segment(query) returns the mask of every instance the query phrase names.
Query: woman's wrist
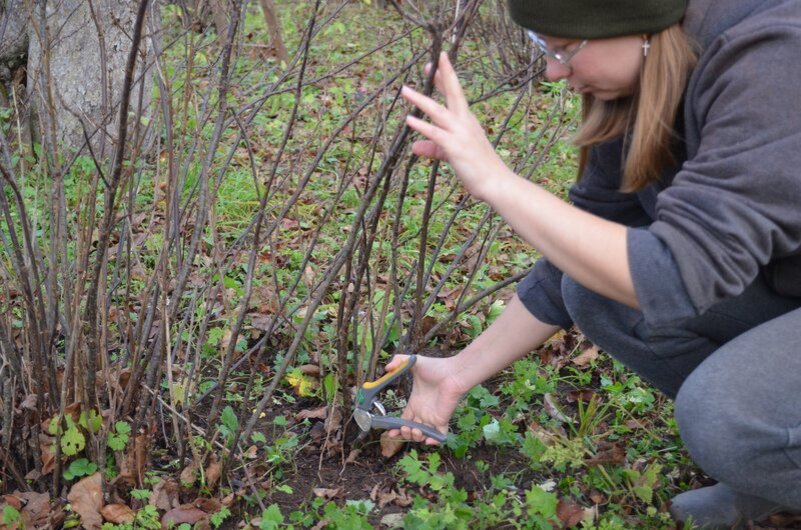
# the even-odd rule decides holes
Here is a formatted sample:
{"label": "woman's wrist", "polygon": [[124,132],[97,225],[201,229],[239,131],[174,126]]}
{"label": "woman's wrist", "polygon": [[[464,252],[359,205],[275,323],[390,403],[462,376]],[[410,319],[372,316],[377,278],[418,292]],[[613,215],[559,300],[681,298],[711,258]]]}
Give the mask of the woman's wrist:
{"label": "woman's wrist", "polygon": [[509,198],[520,192],[519,186],[522,179],[510,169],[499,159],[498,168],[492,171],[487,179],[485,188],[483,192],[483,197],[479,197],[490,205],[493,209],[501,213],[504,204],[508,202]]}

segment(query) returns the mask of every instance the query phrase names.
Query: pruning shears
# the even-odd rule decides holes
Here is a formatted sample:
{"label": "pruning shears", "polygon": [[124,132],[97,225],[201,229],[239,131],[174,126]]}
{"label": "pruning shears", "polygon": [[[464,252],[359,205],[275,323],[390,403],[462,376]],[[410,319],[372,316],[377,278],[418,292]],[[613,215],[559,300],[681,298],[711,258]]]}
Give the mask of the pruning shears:
{"label": "pruning shears", "polygon": [[[361,431],[357,441],[361,439],[372,429],[394,429],[406,426],[413,429],[419,429],[426,436],[436,440],[441,443],[446,440],[446,435],[440,432],[432,426],[393,416],[388,416],[384,407],[377,399],[379,393],[388,385],[410,370],[416,361],[416,355],[410,355],[400,367],[384,375],[375,381],[364,383],[358,390],[353,416]],[[373,407],[378,410],[378,414],[374,414],[370,411]]]}

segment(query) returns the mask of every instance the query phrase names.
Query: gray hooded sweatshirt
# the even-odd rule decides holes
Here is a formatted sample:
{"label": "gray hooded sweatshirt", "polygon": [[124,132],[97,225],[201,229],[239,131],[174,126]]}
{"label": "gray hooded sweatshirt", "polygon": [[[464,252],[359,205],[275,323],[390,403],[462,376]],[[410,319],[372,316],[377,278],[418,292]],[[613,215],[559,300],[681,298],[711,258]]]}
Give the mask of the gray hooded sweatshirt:
{"label": "gray hooded sweatshirt", "polygon": [[[622,139],[593,147],[585,173],[569,194],[575,206],[628,226],[629,264],[641,309],[647,322],[657,327],[697,316],[725,298],[737,296],[761,274],[780,295],[801,296],[801,0],[690,0],[683,26],[701,48],[700,58],[686,89],[683,114],[678,117],[677,132],[684,140],[677,148],[677,167],[665,169],[662,181],[635,193],[620,193]],[[543,258],[517,288],[522,302],[542,321],[567,327],[572,324],[561,300],[560,287],[561,273]]]}

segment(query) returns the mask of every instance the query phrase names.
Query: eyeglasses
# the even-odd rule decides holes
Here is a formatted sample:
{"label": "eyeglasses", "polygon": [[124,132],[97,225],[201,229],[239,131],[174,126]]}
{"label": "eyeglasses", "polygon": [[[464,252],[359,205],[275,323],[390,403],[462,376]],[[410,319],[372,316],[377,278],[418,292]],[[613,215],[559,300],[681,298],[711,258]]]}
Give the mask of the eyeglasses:
{"label": "eyeglasses", "polygon": [[583,40],[576,45],[572,50],[568,51],[563,48],[555,50],[551,50],[543,38],[531,30],[527,30],[527,35],[536,46],[542,54],[555,60],[560,64],[572,71],[571,60],[588,42],[587,40]]}

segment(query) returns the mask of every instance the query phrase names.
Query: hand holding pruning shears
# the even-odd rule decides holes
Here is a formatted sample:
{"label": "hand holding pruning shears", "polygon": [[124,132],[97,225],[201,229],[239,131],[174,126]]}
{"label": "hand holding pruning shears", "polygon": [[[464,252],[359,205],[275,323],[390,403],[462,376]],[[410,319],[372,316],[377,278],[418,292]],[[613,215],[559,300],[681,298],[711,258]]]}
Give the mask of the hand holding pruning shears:
{"label": "hand holding pruning shears", "polygon": [[450,163],[459,178],[470,193],[479,199],[487,201],[493,187],[499,184],[498,179],[511,173],[497,154],[478,121],[471,112],[457,76],[446,54],[441,53],[434,81],[437,88],[445,97],[446,105],[441,104],[408,87],[403,88],[402,95],[405,99],[416,106],[431,119],[430,123],[412,116],[407,117],[407,125],[428,139],[413,143],[413,152],[420,156],[439,159]]}
{"label": "hand holding pruning shears", "polygon": [[[364,434],[372,428],[388,429],[391,436],[401,436],[406,439],[433,444],[445,442],[448,421],[461,395],[458,391],[452,395],[443,394],[446,385],[440,386],[437,380],[447,378],[451,373],[447,370],[438,370],[438,365],[443,369],[447,360],[424,357],[419,358],[420,364],[415,371],[414,390],[401,417],[387,416],[383,407],[377,400],[378,394],[385,388],[411,369],[419,361],[417,356],[406,356],[398,355],[387,365],[388,373],[376,381],[366,383],[359,389],[354,412],[354,418]],[[373,406],[378,410],[378,415],[371,412]]]}

